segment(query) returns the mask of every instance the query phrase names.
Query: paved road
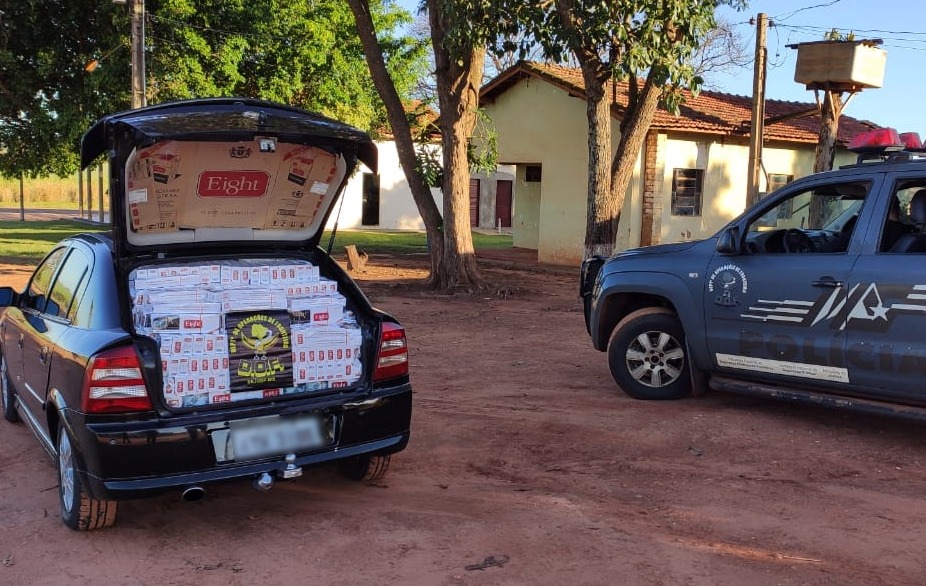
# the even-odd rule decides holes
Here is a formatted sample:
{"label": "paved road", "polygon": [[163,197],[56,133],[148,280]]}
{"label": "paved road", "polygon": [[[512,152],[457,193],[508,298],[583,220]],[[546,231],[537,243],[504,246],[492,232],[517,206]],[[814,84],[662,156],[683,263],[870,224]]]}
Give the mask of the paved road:
{"label": "paved road", "polygon": [[[24,215],[26,221],[35,220],[79,219],[77,210],[61,209],[40,209],[26,208]],[[17,207],[4,207],[0,209],[0,220],[20,220],[20,209]],[[88,219],[93,222],[99,222],[99,215],[97,210],[93,210],[92,217]],[[107,210],[103,216],[107,223],[109,220],[109,214]],[[87,219],[86,211],[83,218]]]}

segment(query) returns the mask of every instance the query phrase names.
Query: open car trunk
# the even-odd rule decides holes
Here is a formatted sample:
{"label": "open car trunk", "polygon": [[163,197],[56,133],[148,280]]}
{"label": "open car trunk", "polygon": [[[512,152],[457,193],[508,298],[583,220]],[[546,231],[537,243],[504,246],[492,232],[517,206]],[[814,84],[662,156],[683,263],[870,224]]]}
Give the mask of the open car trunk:
{"label": "open car trunk", "polygon": [[358,389],[370,383],[369,368],[375,349],[372,339],[378,330],[377,314],[343,271],[318,246],[325,223],[358,159],[376,169],[375,147],[367,135],[348,126],[302,111],[251,100],[221,99],[173,103],[119,114],[103,119],[84,137],[82,158],[85,165],[102,151],[110,154],[114,254],[125,293],[132,333],[156,341],[160,360],[161,398],[166,409],[181,410],[248,401],[275,401],[282,397]]}

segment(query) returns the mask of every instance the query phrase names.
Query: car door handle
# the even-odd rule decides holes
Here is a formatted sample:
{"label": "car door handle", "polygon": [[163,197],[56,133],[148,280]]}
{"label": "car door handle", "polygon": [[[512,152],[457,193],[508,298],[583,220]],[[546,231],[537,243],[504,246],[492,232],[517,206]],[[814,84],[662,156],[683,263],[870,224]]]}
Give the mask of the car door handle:
{"label": "car door handle", "polygon": [[23,349],[24,343],[24,334],[21,333],[17,343],[19,349]]}
{"label": "car door handle", "polygon": [[843,282],[835,280],[831,277],[823,277],[820,279],[816,280],[811,283],[813,287],[820,287],[837,288],[843,286]]}
{"label": "car door handle", "polygon": [[40,363],[44,365],[47,363],[48,353],[48,347],[42,347],[40,351]]}

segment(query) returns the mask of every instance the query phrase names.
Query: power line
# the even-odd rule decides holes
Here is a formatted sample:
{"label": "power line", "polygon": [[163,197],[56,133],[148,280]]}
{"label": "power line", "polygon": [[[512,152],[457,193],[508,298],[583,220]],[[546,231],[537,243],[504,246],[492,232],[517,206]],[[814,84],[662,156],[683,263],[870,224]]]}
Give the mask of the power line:
{"label": "power line", "polygon": [[[820,32],[828,32],[832,30],[848,30],[854,33],[871,33],[891,35],[907,35],[922,36],[922,39],[910,39],[919,42],[926,42],[926,32],[902,31],[891,31],[875,29],[857,29],[849,27],[822,27],[814,25],[793,25],[781,24],[780,26],[784,28]],[[897,37],[884,37],[887,38],[899,38]]]}
{"label": "power line", "polygon": [[784,15],[775,16],[770,19],[777,21],[784,21],[803,11],[824,7],[831,6],[838,3],[843,0],[830,0],[832,1],[805,7],[800,8]]}
{"label": "power line", "polygon": [[[818,35],[822,31],[827,32],[834,29],[807,25],[777,25],[783,28],[788,29],[794,32],[801,33],[812,36]],[[881,36],[881,40],[886,41],[909,43],[923,43],[926,50],[926,38],[918,39],[920,38],[895,37],[891,36]],[[853,32],[877,32],[875,31],[863,31],[853,30]],[[906,48],[917,50],[912,47],[903,47]],[[911,34],[909,33],[896,33],[899,34]],[[853,29],[844,29],[848,31]],[[921,33],[925,35],[926,33]]]}

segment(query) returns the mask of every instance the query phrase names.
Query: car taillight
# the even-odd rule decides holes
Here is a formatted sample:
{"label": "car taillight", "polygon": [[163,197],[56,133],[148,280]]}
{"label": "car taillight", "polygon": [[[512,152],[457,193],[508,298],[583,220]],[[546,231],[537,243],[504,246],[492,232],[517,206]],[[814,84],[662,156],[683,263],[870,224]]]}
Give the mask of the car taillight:
{"label": "car taillight", "polygon": [[82,410],[86,413],[121,413],[152,410],[152,406],[141,371],[141,365],[135,350],[131,345],[108,350],[91,357],[85,376],[82,397]]}
{"label": "car taillight", "polygon": [[383,322],[376,366],[373,377],[374,381],[380,381],[399,377],[408,374],[408,355],[405,332],[404,328],[392,322]]}

